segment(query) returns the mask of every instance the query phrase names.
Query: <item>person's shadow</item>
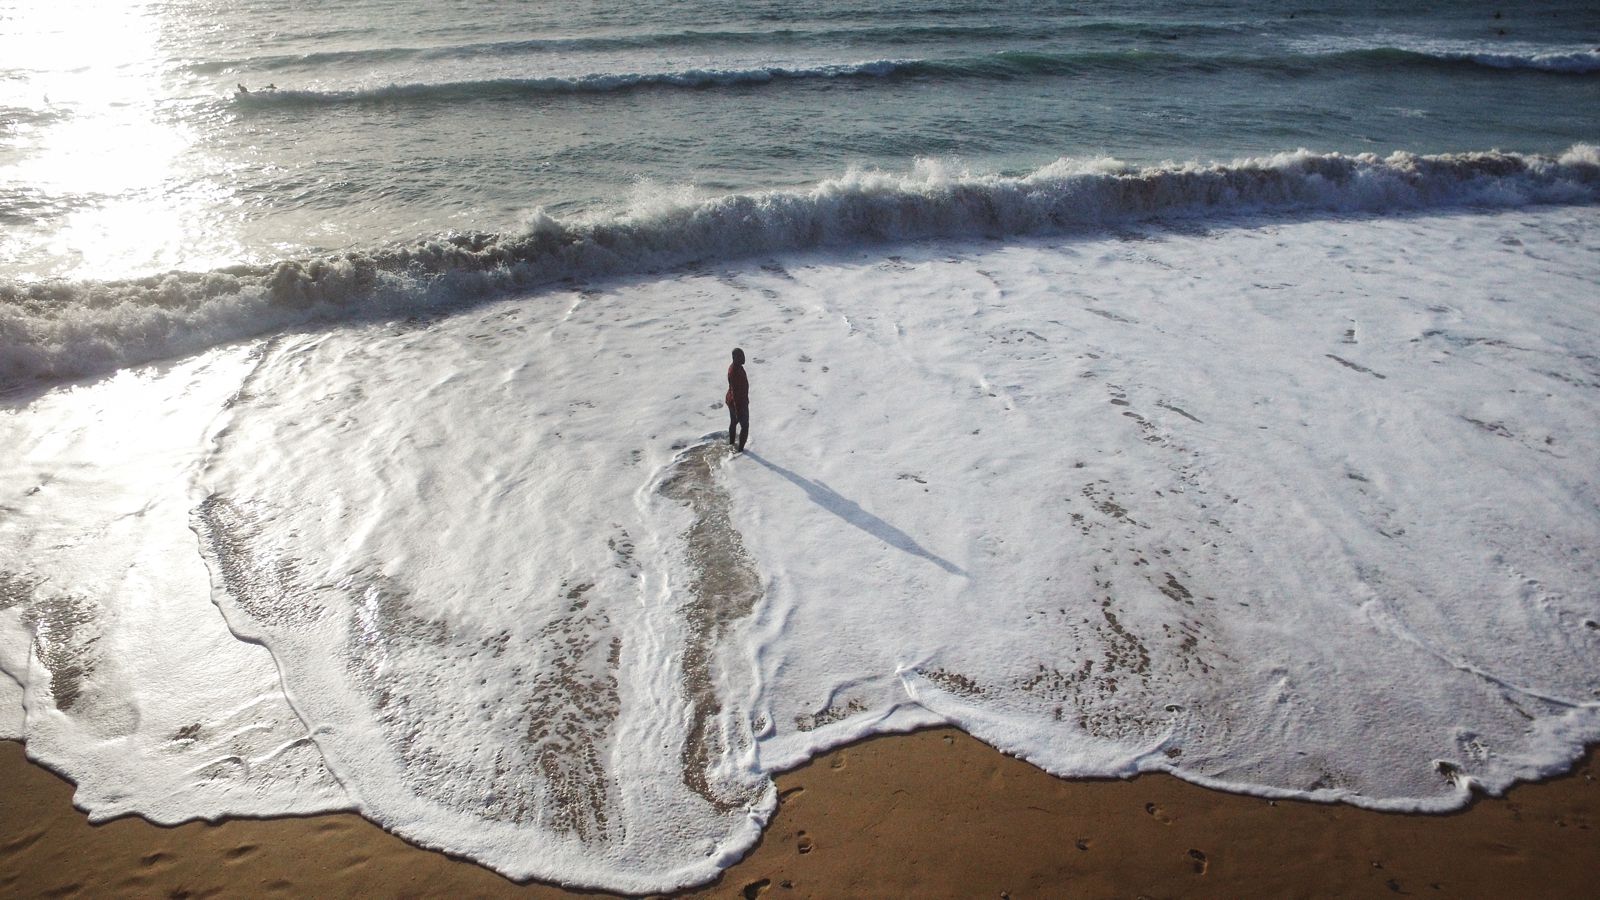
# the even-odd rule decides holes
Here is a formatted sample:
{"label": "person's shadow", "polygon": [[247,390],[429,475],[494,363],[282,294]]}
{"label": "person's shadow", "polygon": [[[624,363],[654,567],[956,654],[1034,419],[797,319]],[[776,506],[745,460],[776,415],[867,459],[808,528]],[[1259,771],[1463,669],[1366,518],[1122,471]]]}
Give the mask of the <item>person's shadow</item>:
{"label": "person's shadow", "polygon": [[951,574],[968,577],[966,572],[959,567],[925,549],[906,533],[866,511],[855,502],[844,497],[822,483],[807,479],[788,469],[769,461],[752,451],[746,450],[743,455],[802,488],[813,502],[847,522],[889,545],[909,554],[925,559]]}

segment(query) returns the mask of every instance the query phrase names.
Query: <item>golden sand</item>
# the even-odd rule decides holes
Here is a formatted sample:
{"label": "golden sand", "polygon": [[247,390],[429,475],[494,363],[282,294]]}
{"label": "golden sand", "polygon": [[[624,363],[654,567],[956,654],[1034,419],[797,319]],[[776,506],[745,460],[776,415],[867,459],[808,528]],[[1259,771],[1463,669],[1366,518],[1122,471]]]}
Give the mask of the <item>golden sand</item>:
{"label": "golden sand", "polygon": [[[1063,781],[995,751],[956,730],[940,729],[867,741],[828,754],[778,779],[783,804],[758,847],[719,880],[691,897],[1351,897],[1591,897],[1600,886],[1600,795],[1592,754],[1564,778],[1515,788],[1504,798],[1482,800],[1463,812],[1441,816],[1372,813],[1346,806],[1260,799],[1217,793],[1159,774],[1126,781]],[[411,846],[352,814],[160,827],[132,817],[92,827],[70,804],[71,784],[25,760],[20,744],[0,744],[0,897],[86,896],[547,897],[574,895],[556,886],[515,884],[477,865]]]}

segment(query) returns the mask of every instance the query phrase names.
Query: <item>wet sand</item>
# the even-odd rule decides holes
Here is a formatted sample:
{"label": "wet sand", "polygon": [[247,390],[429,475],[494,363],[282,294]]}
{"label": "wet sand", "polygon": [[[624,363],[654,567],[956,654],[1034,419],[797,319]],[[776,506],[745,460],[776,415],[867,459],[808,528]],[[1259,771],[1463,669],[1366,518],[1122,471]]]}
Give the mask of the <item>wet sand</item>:
{"label": "wet sand", "polygon": [[[871,740],[836,751],[779,778],[783,804],[757,849],[719,880],[689,897],[1103,897],[1250,896],[1587,897],[1600,875],[1600,790],[1593,752],[1564,778],[1515,788],[1505,798],[1481,800],[1463,812],[1444,816],[1379,814],[1343,806],[1257,799],[1213,792],[1162,775],[1125,781],[1061,781],[951,729]],[[351,814],[159,827],[131,817],[92,827],[70,804],[71,784],[26,760],[19,743],[0,741],[0,893],[13,897],[107,896],[574,897],[556,886],[515,884],[478,865],[415,848]]]}

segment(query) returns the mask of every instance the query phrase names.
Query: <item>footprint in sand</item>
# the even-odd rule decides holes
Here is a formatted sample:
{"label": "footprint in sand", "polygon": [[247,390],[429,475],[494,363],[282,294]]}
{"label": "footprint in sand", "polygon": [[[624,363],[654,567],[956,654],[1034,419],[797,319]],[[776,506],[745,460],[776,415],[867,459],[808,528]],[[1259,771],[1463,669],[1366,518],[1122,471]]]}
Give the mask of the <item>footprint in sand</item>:
{"label": "footprint in sand", "polygon": [[224,855],[229,862],[237,862],[253,854],[259,848],[255,845],[249,844],[243,844],[225,851]]}
{"label": "footprint in sand", "polygon": [[761,879],[745,885],[742,890],[742,896],[747,900],[753,900],[765,893],[770,886],[770,879]]}
{"label": "footprint in sand", "polygon": [[1146,813],[1158,821],[1164,824],[1171,824],[1172,818],[1167,814],[1156,804],[1152,802],[1147,802],[1144,807]]}
{"label": "footprint in sand", "polygon": [[1187,854],[1193,861],[1193,869],[1198,874],[1205,874],[1208,868],[1208,860],[1206,854],[1197,849],[1190,849]]}

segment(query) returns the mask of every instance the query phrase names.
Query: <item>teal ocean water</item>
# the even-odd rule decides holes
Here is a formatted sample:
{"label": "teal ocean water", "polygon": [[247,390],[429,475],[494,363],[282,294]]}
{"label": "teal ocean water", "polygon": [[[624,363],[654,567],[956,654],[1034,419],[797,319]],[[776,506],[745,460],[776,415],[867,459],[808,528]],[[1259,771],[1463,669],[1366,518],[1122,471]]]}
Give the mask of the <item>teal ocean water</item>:
{"label": "teal ocean water", "polygon": [[[517,285],[765,250],[909,237],[1059,228],[1201,204],[1223,214],[1282,199],[1283,188],[1226,198],[1195,184],[1142,203],[1061,182],[1021,189],[1033,210],[1013,216],[1013,200],[983,186],[956,212],[925,203],[931,190],[972,179],[1144,168],[1158,178],[1189,163],[1226,165],[1304,149],[1301,161],[1362,154],[1562,153],[1593,138],[1600,109],[1600,15],[1591,3],[1460,4],[1097,3],[732,3],[348,3],[82,2],[0,4],[0,310],[13,346],[0,354],[5,378],[80,373],[272,330],[319,302],[370,313],[466,300],[504,288],[439,279],[518,263]],[[608,262],[558,263],[526,236],[555,234],[564,245],[590,228],[614,229]],[[1481,201],[1451,185],[1487,173],[1469,164],[1403,206]],[[746,225],[686,222],[706,202],[737,207],[766,239],[749,247]],[[1322,205],[1372,207],[1372,198],[1315,190]],[[897,186],[843,185],[862,174],[902,177]],[[98,349],[78,346],[61,329],[100,334]],[[876,196],[881,208],[845,208],[838,197]],[[124,332],[84,311],[116,308]]]}
{"label": "teal ocean water", "polygon": [[182,2],[5,2],[0,20],[0,277],[117,277],[364,250],[453,232],[513,232],[536,210],[561,218],[612,215],[653,194],[712,196],[813,185],[857,167],[904,173],[920,159],[940,160],[955,171],[1022,175],[1061,158],[1112,157],[1132,164],[1230,160],[1304,148],[1317,153],[1509,151],[1550,154],[1591,139],[1600,116],[1600,10],[1587,3],[1167,3],[895,2],[448,3],[365,0],[340,4]]}

